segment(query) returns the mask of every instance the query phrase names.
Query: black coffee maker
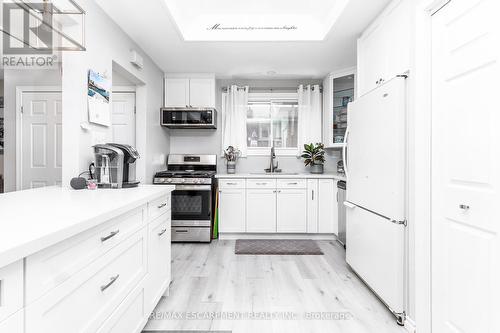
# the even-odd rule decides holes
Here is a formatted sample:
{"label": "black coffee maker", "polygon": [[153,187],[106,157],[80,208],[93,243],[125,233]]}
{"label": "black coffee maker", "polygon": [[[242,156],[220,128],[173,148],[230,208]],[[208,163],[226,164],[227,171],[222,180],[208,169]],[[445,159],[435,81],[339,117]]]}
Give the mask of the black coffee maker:
{"label": "black coffee maker", "polygon": [[136,179],[136,161],[140,156],[137,150],[133,147],[129,145],[125,144],[111,143],[107,143],[107,145],[117,148],[123,151],[124,156],[123,161],[123,169],[122,188],[137,187],[140,182]]}

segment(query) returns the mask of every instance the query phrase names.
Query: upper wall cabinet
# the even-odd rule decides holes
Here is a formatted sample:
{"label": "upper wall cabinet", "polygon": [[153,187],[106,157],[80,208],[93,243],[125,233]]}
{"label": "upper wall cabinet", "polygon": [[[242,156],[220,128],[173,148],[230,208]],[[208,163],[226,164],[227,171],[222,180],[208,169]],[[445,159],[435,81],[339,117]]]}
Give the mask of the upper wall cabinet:
{"label": "upper wall cabinet", "polygon": [[358,40],[357,80],[358,84],[358,91],[357,95],[360,96],[375,88],[379,85],[398,75],[402,74],[409,70],[410,64],[411,13],[411,0],[393,0],[379,17],[369,26]]}
{"label": "upper wall cabinet", "polygon": [[211,76],[190,76],[189,74],[181,75],[168,75],[167,73],[165,80],[165,107],[215,107],[215,77]]}
{"label": "upper wall cabinet", "polygon": [[356,68],[350,68],[333,73],[324,79],[323,86],[323,142],[326,148],[342,148],[344,144],[344,138],[347,128],[347,105],[354,99],[356,90]]}

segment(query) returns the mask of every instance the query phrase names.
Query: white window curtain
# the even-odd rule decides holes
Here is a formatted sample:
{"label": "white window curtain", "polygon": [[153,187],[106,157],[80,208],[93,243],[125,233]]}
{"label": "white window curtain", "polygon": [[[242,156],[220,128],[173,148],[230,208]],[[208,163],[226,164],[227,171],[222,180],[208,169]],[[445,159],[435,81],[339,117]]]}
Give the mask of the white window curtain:
{"label": "white window curtain", "polygon": [[222,113],[223,115],[222,150],[226,149],[229,145],[239,149],[243,157],[247,157],[247,143],[246,122],[248,103],[249,86],[241,87],[237,87],[235,84],[227,88],[227,93],[224,100]]}
{"label": "white window curtain", "polygon": [[322,96],[319,85],[313,85],[315,86],[308,85],[306,86],[300,85],[298,89],[298,153],[299,156],[303,150],[304,144],[315,143],[321,142],[322,138],[322,129],[321,125],[322,121]]}

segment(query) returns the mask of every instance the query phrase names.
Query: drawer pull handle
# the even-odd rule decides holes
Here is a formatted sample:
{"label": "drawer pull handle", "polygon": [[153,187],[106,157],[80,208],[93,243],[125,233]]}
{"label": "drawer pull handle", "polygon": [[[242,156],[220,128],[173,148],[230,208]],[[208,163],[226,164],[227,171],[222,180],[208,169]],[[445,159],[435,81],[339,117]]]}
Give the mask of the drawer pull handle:
{"label": "drawer pull handle", "polygon": [[298,185],[298,183],[296,182],[291,182],[293,183],[288,183],[288,185]]}
{"label": "drawer pull handle", "polygon": [[175,230],[176,233],[186,233],[189,231],[187,230]]}
{"label": "drawer pull handle", "polygon": [[102,237],[101,238],[101,242],[104,242],[108,240],[117,235],[120,231],[121,230],[115,230],[117,231],[112,231],[108,236]]}
{"label": "drawer pull handle", "polygon": [[225,184],[229,185],[238,185],[238,183],[232,182],[229,182]]}
{"label": "drawer pull handle", "polygon": [[164,203],[163,203],[159,205],[158,204],[157,208],[160,209],[166,206],[168,204]]}
{"label": "drawer pull handle", "polygon": [[267,183],[263,182],[259,182],[261,183],[256,183],[256,185],[267,185]]}
{"label": "drawer pull handle", "polygon": [[168,229],[162,229],[158,234],[159,237],[163,235],[167,230]]}
{"label": "drawer pull handle", "polygon": [[110,282],[109,282],[106,284],[100,287],[101,292],[103,292],[113,284],[114,284],[119,277],[121,275],[117,274],[116,276],[110,278]]}
{"label": "drawer pull handle", "polygon": [[467,210],[471,207],[469,206],[464,204],[460,204],[459,207],[459,208],[463,210]]}

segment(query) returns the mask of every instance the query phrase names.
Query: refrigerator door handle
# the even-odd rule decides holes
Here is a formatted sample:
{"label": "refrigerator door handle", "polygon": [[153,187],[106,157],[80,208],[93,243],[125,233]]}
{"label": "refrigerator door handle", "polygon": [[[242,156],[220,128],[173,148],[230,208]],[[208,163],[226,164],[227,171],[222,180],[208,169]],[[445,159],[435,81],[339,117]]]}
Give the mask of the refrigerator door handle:
{"label": "refrigerator door handle", "polygon": [[344,201],[343,203],[345,207],[352,209],[356,208],[356,205],[353,204],[347,201]]}
{"label": "refrigerator door handle", "polygon": [[346,157],[348,141],[349,130],[349,126],[347,126],[346,131],[344,138],[344,143],[342,149],[342,156],[344,168],[344,172],[346,176],[346,178],[348,177],[348,173],[347,156]]}

